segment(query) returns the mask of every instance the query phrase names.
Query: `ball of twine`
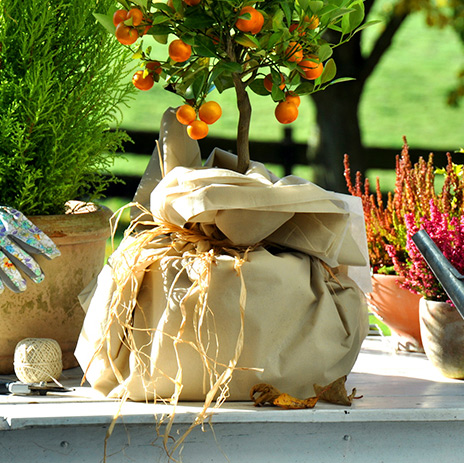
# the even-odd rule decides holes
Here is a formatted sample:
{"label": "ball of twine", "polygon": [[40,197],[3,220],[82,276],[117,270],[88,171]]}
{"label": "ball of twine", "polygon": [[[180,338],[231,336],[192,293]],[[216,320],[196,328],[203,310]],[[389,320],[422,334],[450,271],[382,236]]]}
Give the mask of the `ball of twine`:
{"label": "ball of twine", "polygon": [[60,346],[56,340],[44,338],[26,338],[18,343],[15,349],[14,358],[14,366],[15,374],[21,382],[28,383],[36,383],[44,381],[48,382],[58,379],[62,371],[62,352]]}

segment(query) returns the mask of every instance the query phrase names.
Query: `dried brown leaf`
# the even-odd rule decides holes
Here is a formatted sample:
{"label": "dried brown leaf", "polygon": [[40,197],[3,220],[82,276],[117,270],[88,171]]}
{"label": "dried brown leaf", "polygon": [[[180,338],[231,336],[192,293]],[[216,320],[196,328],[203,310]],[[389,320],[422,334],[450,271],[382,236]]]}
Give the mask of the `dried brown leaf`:
{"label": "dried brown leaf", "polygon": [[281,393],[273,402],[274,405],[284,409],[303,409],[314,408],[318,400],[318,397],[311,397],[303,400],[295,398],[285,393]]}
{"label": "dried brown leaf", "polygon": [[343,376],[326,386],[321,386],[314,383],[314,389],[317,395],[320,399],[334,404],[345,405],[351,406],[353,400],[362,397],[355,397],[356,393],[356,389],[354,388],[349,396],[347,392],[345,385],[347,377]]}
{"label": "dried brown leaf", "polygon": [[[252,387],[250,393],[250,397],[254,402],[254,406],[261,406],[267,403],[274,404],[274,400],[281,395],[280,391],[271,385],[263,383],[261,383]],[[255,394],[260,394],[256,399]]]}

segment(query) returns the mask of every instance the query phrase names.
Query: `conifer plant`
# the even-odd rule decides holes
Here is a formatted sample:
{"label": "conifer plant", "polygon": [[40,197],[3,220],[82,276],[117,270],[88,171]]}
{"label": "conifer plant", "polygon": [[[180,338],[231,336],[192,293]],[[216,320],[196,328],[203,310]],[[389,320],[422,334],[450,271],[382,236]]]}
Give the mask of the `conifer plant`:
{"label": "conifer plant", "polygon": [[44,215],[64,213],[66,200],[82,198],[92,201],[101,195],[109,181],[107,171],[113,161],[116,151],[127,137],[121,130],[109,131],[110,125],[117,126],[119,119],[118,107],[124,102],[132,90],[132,86],[125,78],[127,55],[98,24],[93,13],[107,11],[111,2],[107,0],[27,0],[2,0],[0,4],[0,204],[15,207],[27,215]]}

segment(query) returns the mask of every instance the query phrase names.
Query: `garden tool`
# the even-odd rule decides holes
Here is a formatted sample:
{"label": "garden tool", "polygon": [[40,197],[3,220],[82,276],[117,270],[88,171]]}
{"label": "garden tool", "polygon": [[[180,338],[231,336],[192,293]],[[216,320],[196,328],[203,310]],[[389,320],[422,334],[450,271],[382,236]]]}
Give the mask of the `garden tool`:
{"label": "garden tool", "polygon": [[26,282],[19,270],[20,270],[34,282],[39,283],[44,279],[44,275],[39,265],[29,254],[39,254],[51,259],[60,256],[60,252],[50,238],[29,220],[19,211],[11,207],[5,206],[0,206],[0,293],[4,291],[4,286],[17,293],[22,292],[26,290]]}
{"label": "garden tool", "polygon": [[456,269],[447,259],[425,230],[421,230],[411,237],[412,239],[436,277],[443,287],[452,302],[462,317],[464,318],[464,275],[460,274]]}
{"label": "garden tool", "polygon": [[29,395],[46,395],[47,393],[60,392],[72,392],[73,390],[60,385],[45,383],[47,382],[33,383],[24,383],[17,381],[0,380],[0,394]]}

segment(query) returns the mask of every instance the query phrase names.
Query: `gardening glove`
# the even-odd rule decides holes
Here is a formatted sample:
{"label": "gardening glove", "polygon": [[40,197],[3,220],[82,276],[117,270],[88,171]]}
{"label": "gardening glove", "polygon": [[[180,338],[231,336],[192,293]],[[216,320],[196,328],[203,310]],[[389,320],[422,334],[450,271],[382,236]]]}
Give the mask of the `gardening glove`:
{"label": "gardening glove", "polygon": [[0,206],[0,293],[3,293],[4,285],[16,293],[26,291],[26,281],[22,276],[18,269],[22,271],[35,283],[39,283],[44,279],[44,275],[39,265],[29,254],[41,254],[50,259],[60,256],[60,252],[50,238],[31,222],[20,212],[13,208],[5,206]]}

